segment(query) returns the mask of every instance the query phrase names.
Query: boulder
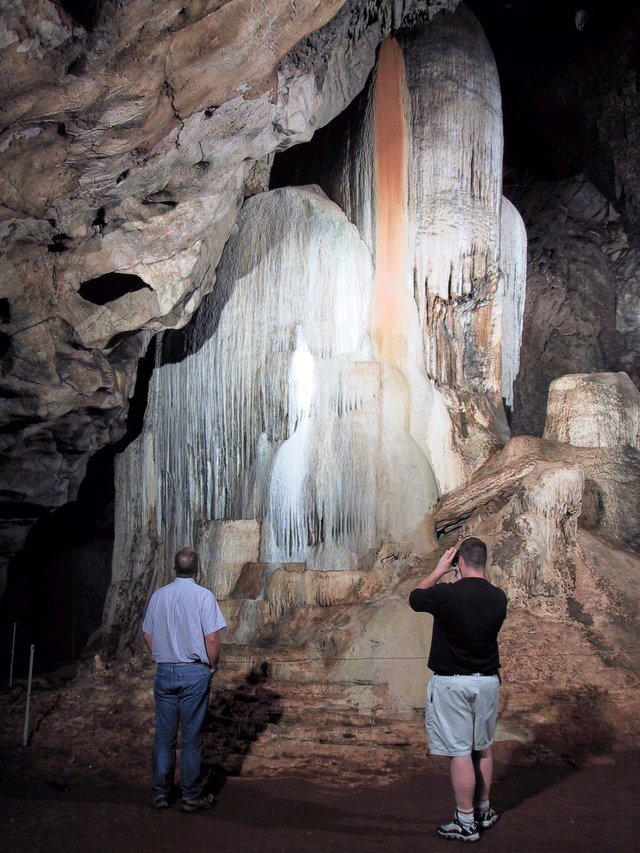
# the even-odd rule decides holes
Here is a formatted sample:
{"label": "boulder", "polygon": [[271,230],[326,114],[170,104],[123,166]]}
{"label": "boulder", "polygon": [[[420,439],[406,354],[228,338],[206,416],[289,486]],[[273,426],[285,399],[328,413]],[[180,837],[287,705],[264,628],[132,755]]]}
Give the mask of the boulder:
{"label": "boulder", "polygon": [[628,446],[640,451],[640,392],[625,373],[601,373],[563,376],[553,381],[550,386],[544,435],[546,439],[581,447],[611,447]]}

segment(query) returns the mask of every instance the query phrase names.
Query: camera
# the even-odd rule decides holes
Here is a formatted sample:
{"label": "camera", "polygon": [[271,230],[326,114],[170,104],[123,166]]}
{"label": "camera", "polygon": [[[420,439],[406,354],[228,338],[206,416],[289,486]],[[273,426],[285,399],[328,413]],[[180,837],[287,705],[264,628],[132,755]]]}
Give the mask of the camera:
{"label": "camera", "polygon": [[457,550],[451,562],[451,566],[456,567],[458,566],[459,562],[459,550]]}

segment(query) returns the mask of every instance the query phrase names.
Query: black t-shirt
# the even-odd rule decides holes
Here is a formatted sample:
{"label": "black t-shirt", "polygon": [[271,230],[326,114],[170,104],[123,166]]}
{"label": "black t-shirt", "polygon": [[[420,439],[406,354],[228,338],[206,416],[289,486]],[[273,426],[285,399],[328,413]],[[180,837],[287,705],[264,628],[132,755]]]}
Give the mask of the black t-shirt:
{"label": "black t-shirt", "polygon": [[507,598],[504,592],[483,578],[462,578],[456,582],[439,584],[427,589],[415,589],[410,593],[409,603],[413,610],[431,613],[434,618],[433,633],[428,665],[434,673],[442,675],[465,675],[478,672],[488,675],[497,674],[500,666],[497,637],[506,616]]}

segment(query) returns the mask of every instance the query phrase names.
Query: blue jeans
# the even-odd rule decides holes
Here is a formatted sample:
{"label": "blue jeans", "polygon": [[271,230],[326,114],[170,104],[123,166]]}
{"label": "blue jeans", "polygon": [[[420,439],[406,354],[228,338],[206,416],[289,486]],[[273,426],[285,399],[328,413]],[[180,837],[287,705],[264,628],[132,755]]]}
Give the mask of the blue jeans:
{"label": "blue jeans", "polygon": [[177,735],[179,727],[181,731],[181,744],[180,779],[183,799],[190,800],[199,798],[203,792],[200,774],[202,755],[202,740],[201,731],[207,709],[211,682],[211,672],[208,666],[201,664],[182,664],[160,663],[157,667],[154,682],[154,693],[156,708],[156,730],[152,749],[153,792],[154,798],[167,797],[173,784]]}

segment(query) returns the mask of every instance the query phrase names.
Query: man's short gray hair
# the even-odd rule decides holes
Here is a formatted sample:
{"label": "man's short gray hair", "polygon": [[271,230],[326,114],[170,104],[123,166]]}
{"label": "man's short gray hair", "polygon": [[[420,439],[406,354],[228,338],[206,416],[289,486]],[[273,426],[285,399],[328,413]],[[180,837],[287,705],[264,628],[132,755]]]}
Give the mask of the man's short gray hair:
{"label": "man's short gray hair", "polygon": [[192,548],[186,547],[179,550],[175,556],[174,568],[177,575],[194,576],[197,572],[199,565],[198,553]]}

